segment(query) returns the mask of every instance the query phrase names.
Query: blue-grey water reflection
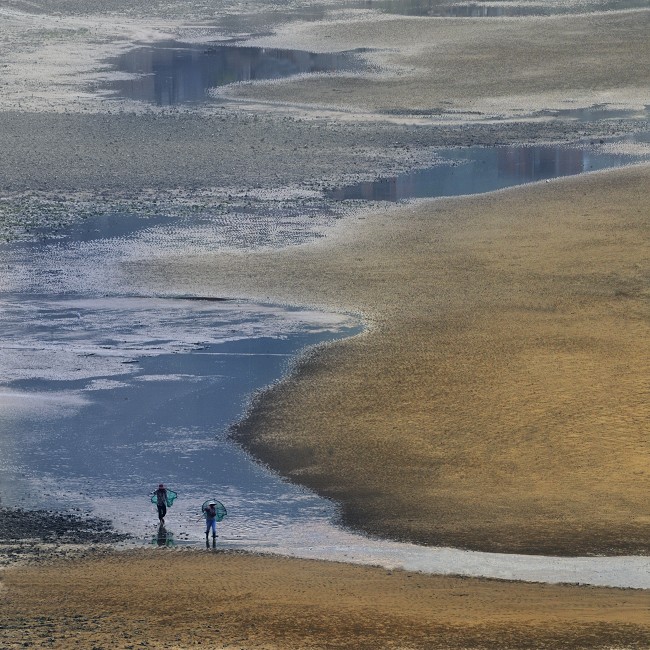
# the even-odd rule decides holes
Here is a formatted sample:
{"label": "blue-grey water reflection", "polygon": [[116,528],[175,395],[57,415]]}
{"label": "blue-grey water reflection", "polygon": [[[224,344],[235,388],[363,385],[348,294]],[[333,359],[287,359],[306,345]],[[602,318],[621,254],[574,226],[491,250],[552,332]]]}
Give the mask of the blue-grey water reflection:
{"label": "blue-grey water reflection", "polygon": [[294,309],[228,301],[146,298],[60,298],[32,295],[0,296],[1,371],[0,400],[0,494],[6,504],[53,508],[94,507],[132,532],[142,532],[158,521],[147,495],[162,480],[179,493],[179,499],[170,510],[166,539],[191,526],[204,497],[217,492],[232,509],[242,531],[264,531],[273,522],[311,518],[315,509],[322,517],[324,502],[316,496],[289,485],[254,462],[227,439],[228,425],[240,418],[251,394],[283,376],[290,362],[303,347],[353,334],[357,325],[347,317]]}
{"label": "blue-grey water reflection", "polygon": [[278,79],[301,74],[349,71],[360,68],[360,62],[353,52],[318,54],[306,51],[234,46],[230,45],[192,45],[169,41],[134,49],[110,61],[119,71],[139,75],[135,78],[110,82],[109,88],[121,97],[162,105],[203,102],[209,99],[208,90],[236,82]]}
{"label": "blue-grey water reflection", "polygon": [[[470,147],[465,149],[443,149],[438,152],[442,159],[434,166],[371,182],[363,182],[328,191],[328,197],[335,200],[399,201],[415,198],[428,198],[483,193],[521,184],[621,166],[646,159],[647,157],[602,152],[590,143],[581,147],[547,146]],[[639,142],[648,136],[640,135],[627,138],[632,142]]]}
{"label": "blue-grey water reflection", "polygon": [[580,108],[545,110],[538,111],[533,115],[544,117],[552,117],[570,121],[591,122],[601,120],[624,119],[643,119],[648,120],[650,117],[650,104],[636,109],[628,108],[621,108],[606,104],[596,104],[591,106]]}

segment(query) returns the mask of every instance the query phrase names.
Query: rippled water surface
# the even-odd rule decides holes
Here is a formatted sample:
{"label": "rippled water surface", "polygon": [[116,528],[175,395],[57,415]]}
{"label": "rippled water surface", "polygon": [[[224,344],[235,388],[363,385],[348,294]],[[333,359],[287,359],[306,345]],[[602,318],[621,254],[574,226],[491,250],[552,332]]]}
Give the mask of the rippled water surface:
{"label": "rippled water surface", "polygon": [[[360,332],[360,322],[352,316],[229,299],[216,295],[190,296],[142,294],[131,291],[119,272],[121,262],[159,255],[166,250],[213,250],[222,241],[219,226],[186,236],[191,224],[163,216],[141,219],[124,213],[90,218],[53,238],[1,246],[0,321],[0,491],[3,505],[60,509],[79,508],[110,519],[119,530],[132,533],[140,542],[157,533],[157,516],[148,494],[162,481],[180,494],[168,516],[168,534],[177,543],[201,540],[200,505],[211,495],[225,502],[230,511],[225,536],[231,543],[265,544],[278,527],[318,521],[330,527],[338,512],[333,504],[286,482],[257,463],[228,440],[228,428],[244,414],[252,394],[285,376],[298,354],[307,347]],[[267,243],[266,221],[251,220],[248,242]]]}
{"label": "rippled water surface", "polygon": [[147,495],[162,480],[180,493],[178,501],[170,511],[169,522],[178,539],[195,538],[200,532],[195,520],[206,497],[218,495],[232,511],[228,538],[264,539],[273,527],[307,518],[335,516],[335,508],[314,495],[287,484],[254,462],[226,439],[228,426],[242,416],[251,393],[281,378],[291,360],[305,346],[351,334],[358,329],[354,320],[345,316],[232,301],[134,297],[80,297],[4,296],[0,302],[0,329],[2,333],[0,405],[4,414],[0,424],[0,490],[5,504],[57,508],[80,507],[111,518],[122,529],[144,537],[158,519]]}

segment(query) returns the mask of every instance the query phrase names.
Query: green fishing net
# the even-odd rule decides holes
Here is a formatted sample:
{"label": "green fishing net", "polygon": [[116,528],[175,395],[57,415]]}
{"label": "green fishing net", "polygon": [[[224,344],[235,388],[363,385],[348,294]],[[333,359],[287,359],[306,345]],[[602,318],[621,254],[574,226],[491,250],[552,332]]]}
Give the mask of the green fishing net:
{"label": "green fishing net", "polygon": [[[168,488],[166,489],[167,495],[166,504],[169,508],[173,503],[178,496],[176,492]],[[153,504],[157,504],[157,496],[155,491],[151,497],[151,501]]]}
{"label": "green fishing net", "polygon": [[219,501],[215,499],[207,499],[203,504],[201,510],[204,517],[206,516],[206,511],[210,503],[213,502],[215,503],[216,515],[216,520],[220,521],[227,515],[227,511],[224,505]]}

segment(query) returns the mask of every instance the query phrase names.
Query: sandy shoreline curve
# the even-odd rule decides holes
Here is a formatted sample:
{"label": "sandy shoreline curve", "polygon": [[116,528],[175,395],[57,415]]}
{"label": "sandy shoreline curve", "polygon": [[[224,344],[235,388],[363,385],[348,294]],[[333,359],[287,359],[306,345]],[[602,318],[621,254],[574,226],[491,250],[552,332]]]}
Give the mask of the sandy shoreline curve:
{"label": "sandy shoreline curve", "polygon": [[289,379],[265,393],[236,431],[236,438],[249,450],[284,475],[342,503],[344,523],[367,533],[426,544],[492,551],[560,555],[611,554],[649,554],[650,524],[646,501],[650,480],[645,426],[650,415],[645,398],[649,355],[647,186],[650,166],[644,165],[475,197],[414,203],[363,218],[318,243],[271,252],[171,257],[160,263],[130,263],[124,271],[175,291],[228,293],[364,313],[372,327],[369,333],[310,353]]}

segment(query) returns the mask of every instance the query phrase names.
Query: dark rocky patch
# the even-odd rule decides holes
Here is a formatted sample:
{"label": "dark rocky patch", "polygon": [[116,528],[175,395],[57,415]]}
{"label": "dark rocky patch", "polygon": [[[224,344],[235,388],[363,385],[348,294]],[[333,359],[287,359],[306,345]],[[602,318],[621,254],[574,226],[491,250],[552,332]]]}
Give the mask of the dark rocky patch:
{"label": "dark rocky patch", "polygon": [[6,565],[44,560],[71,555],[71,548],[75,549],[74,554],[83,556],[86,551],[91,551],[130,539],[129,535],[115,532],[108,520],[63,512],[54,512],[43,510],[25,510],[17,508],[0,508],[0,565]]}

